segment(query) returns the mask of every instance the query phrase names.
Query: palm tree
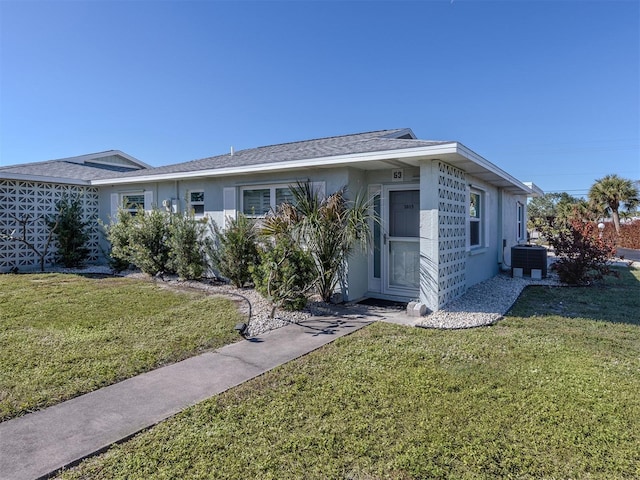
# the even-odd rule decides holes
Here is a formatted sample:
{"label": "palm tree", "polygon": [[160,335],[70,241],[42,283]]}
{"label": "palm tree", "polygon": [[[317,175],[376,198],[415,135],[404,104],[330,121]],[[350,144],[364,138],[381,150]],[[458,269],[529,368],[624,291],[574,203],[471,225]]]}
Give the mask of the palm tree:
{"label": "palm tree", "polygon": [[617,175],[613,174],[604,177],[596,181],[592,186],[588,194],[589,199],[598,210],[605,213],[610,212],[613,219],[616,232],[620,234],[620,216],[619,211],[621,204],[625,204],[627,208],[631,208],[639,204],[638,189],[631,180],[622,178]]}
{"label": "palm tree", "polygon": [[370,205],[364,196],[358,196],[352,201],[348,200],[344,188],[324,198],[320,197],[310,182],[296,184],[289,187],[293,196],[293,203],[281,205],[273,215],[268,216],[263,226],[263,233],[270,234],[287,231],[312,255],[316,269],[316,284],[318,292],[324,301],[329,301],[338,283],[345,281],[347,261],[354,249],[358,246],[366,249],[371,239],[370,222]]}

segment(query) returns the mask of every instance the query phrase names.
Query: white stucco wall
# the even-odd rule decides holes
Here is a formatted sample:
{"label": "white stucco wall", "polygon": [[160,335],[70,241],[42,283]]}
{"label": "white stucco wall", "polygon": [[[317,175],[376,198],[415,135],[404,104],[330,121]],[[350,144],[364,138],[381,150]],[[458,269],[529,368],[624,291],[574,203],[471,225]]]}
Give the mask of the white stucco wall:
{"label": "white stucco wall", "polygon": [[[86,246],[89,250],[88,263],[98,262],[101,256],[99,245],[100,234],[98,225],[95,221],[98,215],[98,193],[96,188],[92,187],[43,182],[12,180],[0,180],[0,234],[22,237],[22,230],[16,219],[30,218],[27,228],[27,241],[33,244],[39,252],[43,252],[50,232],[44,218],[56,213],[56,203],[66,195],[80,197],[83,211],[83,220],[88,221],[89,239]],[[21,270],[33,270],[39,268],[39,257],[23,243],[0,237],[0,272],[5,272],[15,267]],[[55,259],[55,243],[51,242],[45,261],[45,265],[51,265]]]}

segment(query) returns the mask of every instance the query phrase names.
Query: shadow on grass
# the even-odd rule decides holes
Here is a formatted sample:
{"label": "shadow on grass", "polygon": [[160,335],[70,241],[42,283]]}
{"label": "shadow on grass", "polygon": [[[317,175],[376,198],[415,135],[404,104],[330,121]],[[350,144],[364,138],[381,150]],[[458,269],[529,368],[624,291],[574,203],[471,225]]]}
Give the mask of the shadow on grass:
{"label": "shadow on grass", "polygon": [[552,286],[527,286],[507,315],[525,318],[541,316],[556,316],[568,318],[582,318],[591,320],[635,325],[640,326],[640,269],[619,268],[615,270],[620,273],[618,278],[608,277],[603,281],[586,287]]}

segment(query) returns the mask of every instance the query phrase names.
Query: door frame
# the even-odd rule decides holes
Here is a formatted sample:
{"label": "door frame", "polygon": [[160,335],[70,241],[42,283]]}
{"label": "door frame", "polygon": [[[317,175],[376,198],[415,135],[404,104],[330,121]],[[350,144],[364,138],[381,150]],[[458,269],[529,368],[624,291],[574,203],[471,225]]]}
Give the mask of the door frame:
{"label": "door frame", "polygon": [[[417,298],[420,289],[419,286],[415,289],[393,286],[389,284],[390,277],[389,270],[390,266],[389,235],[389,204],[390,192],[395,191],[420,190],[419,182],[409,184],[384,184],[370,185],[368,188],[369,197],[372,201],[372,214],[373,212],[373,200],[376,195],[380,195],[380,237],[381,235],[379,252],[380,258],[380,278],[374,278],[374,255],[376,255],[375,244],[372,252],[369,256],[369,268],[368,281],[369,291],[385,295],[412,298]],[[419,248],[420,241],[419,237],[415,237]]]}

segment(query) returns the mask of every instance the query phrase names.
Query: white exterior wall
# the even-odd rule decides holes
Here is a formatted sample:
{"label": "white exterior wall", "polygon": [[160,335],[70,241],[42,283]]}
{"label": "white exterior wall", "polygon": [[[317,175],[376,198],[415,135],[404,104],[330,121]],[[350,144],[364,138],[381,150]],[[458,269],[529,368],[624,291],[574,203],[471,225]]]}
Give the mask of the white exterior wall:
{"label": "white exterior wall", "polygon": [[[88,262],[97,262],[100,256],[100,229],[96,221],[99,213],[97,188],[64,184],[11,180],[0,180],[0,234],[9,235],[15,231],[14,237],[22,236],[22,231],[14,217],[21,219],[28,214],[32,220],[28,224],[27,240],[35,245],[37,251],[43,251],[50,232],[44,220],[47,216],[56,214],[56,203],[66,194],[71,196],[80,195],[84,214],[82,219],[89,222],[89,240],[86,246],[89,250]],[[0,238],[0,272],[7,272],[13,267],[30,270],[39,268],[39,259],[23,242]],[[52,241],[44,265],[51,265],[54,261],[56,249]]]}
{"label": "white exterior wall", "polygon": [[[352,301],[364,297],[368,289],[369,264],[368,259],[369,252],[362,251],[361,247],[357,247],[348,260],[346,285],[341,285],[341,292],[345,300]],[[367,187],[366,172],[360,170],[348,169],[347,198],[352,199],[359,195],[367,195]]]}
{"label": "white exterior wall", "polygon": [[[502,270],[508,270],[511,265],[511,247],[527,243],[527,232],[526,228],[527,214],[527,197],[523,195],[514,195],[506,192],[502,192],[502,238],[504,241],[504,246],[499,254],[499,263]],[[523,233],[522,237],[518,238],[517,224],[518,212],[518,204],[522,205],[523,211]]]}
{"label": "white exterior wall", "polygon": [[469,248],[466,266],[466,284],[468,288],[475,284],[483,281],[495,276],[498,272],[498,254],[501,249],[501,244],[499,244],[499,231],[501,220],[501,215],[499,212],[499,192],[497,188],[472,176],[468,176],[467,179],[469,184],[475,189],[481,192],[484,200],[484,208],[481,233],[482,243],[482,247]]}

